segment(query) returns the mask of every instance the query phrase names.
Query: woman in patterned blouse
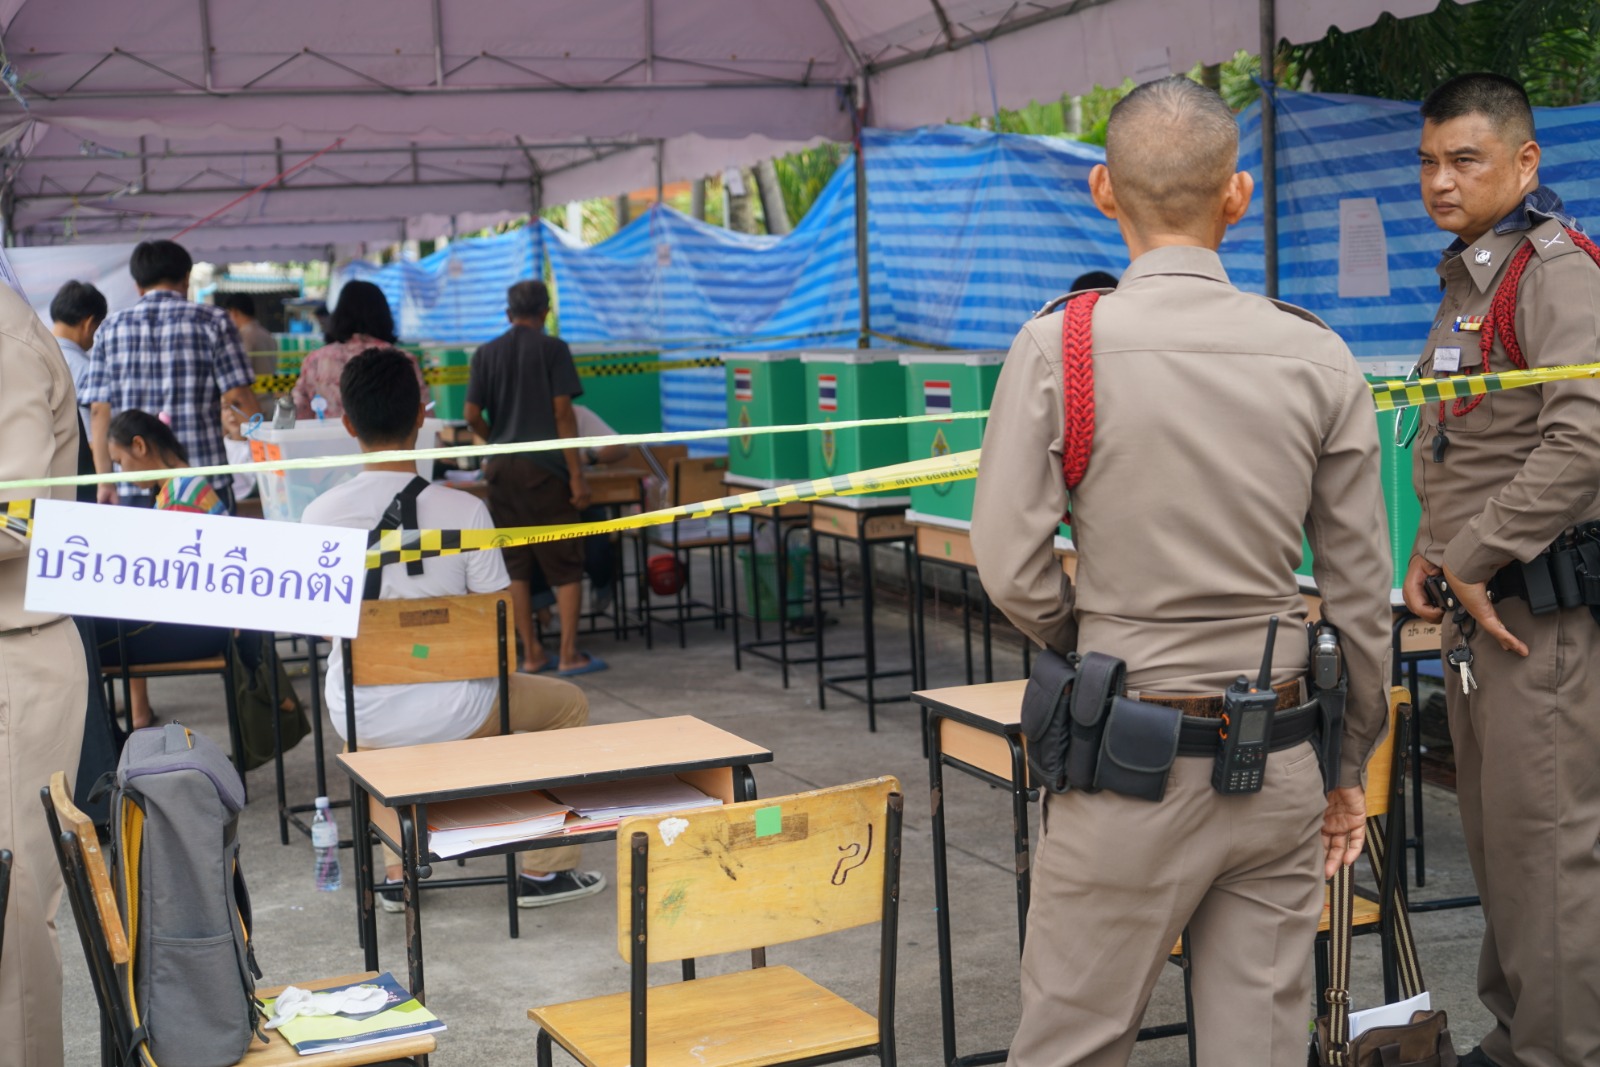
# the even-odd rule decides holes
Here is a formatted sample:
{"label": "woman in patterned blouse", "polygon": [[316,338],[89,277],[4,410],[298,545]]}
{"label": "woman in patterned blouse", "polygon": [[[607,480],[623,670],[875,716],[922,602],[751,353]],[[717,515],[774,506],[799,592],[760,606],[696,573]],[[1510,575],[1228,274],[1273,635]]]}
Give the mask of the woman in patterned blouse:
{"label": "woman in patterned blouse", "polygon": [[[298,419],[312,418],[316,413],[312,400],[319,395],[325,402],[322,418],[337,421],[343,414],[339,383],[346,362],[367,349],[375,347],[395,347],[397,340],[392,314],[382,291],[371,282],[349,281],[342,288],[325,336],[329,344],[306,355],[291,394]],[[426,394],[422,372],[413,354],[411,360]]]}

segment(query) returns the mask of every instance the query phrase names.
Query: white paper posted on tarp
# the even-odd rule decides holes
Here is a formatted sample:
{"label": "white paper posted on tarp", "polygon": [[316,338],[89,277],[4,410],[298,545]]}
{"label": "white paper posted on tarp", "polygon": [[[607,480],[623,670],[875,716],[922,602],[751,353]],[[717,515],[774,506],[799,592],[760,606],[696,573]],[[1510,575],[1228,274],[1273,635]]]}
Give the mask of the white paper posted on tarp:
{"label": "white paper posted on tarp", "polygon": [[1381,213],[1376,198],[1342,198],[1339,203],[1339,254],[1338,289],[1340,298],[1387,297],[1391,294],[1385,233]]}
{"label": "white paper posted on tarp", "polygon": [[356,637],[364,576],[366,531],[190,513],[43,500],[36,502],[25,601],[30,611],[344,637]]}

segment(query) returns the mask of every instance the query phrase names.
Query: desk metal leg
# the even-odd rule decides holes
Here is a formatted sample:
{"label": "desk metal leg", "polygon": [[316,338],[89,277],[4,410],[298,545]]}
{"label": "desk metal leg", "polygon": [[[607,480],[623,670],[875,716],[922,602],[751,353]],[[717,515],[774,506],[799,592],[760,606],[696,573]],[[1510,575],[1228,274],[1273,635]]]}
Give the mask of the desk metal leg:
{"label": "desk metal leg", "polygon": [[410,991],[419,1002],[426,1004],[423,947],[422,940],[418,824],[414,808],[400,808],[397,813],[399,817],[403,890],[405,909],[405,925]]}
{"label": "desk metal leg", "polygon": [[943,808],[942,741],[939,728],[941,719],[930,715],[928,733],[928,747],[932,853],[933,857],[937,944],[940,987],[940,1014],[944,1054],[942,1064],[949,1065],[956,1061],[956,1044],[951,923],[949,910],[948,865],[946,846],[946,828]]}
{"label": "desk metal leg", "polygon": [[358,784],[351,782],[352,835],[358,908],[358,945],[365,950],[365,970],[377,972],[379,959],[374,896],[375,875],[373,867],[368,798]]}
{"label": "desk metal leg", "polygon": [[1027,918],[1031,900],[1031,855],[1028,813],[1028,774],[1024,748],[1017,738],[1007,735],[1006,740],[1010,751],[1012,767],[1012,796],[1018,924],[1018,938],[1019,954],[1025,942]]}
{"label": "desk metal leg", "polygon": [[971,632],[968,618],[970,611],[970,571],[965,567],[959,569],[961,586],[960,608],[963,637],[965,685],[975,685],[974,660]]}
{"label": "desk metal leg", "polygon": [[[729,578],[730,615],[735,671],[742,670],[742,657],[738,594],[738,554],[730,521],[728,548],[730,561]],[[758,524],[753,519],[750,527],[751,533],[749,550],[751,555],[752,569],[750,588],[755,606],[755,630],[758,641],[760,637],[759,604],[759,590],[758,559],[756,549]]]}
{"label": "desk metal leg", "polygon": [[978,594],[982,604],[982,639],[984,678],[985,683],[994,682],[992,634],[992,610],[990,601],[982,587],[980,579]]}
{"label": "desk metal leg", "polygon": [[862,571],[863,595],[863,623],[866,699],[869,723],[869,732],[876,732],[876,703],[875,682],[877,671],[874,610],[875,602],[875,580],[872,543],[860,538],[857,543]]}
{"label": "desk metal leg", "polygon": [[[826,708],[825,656],[824,647],[824,628],[822,620],[821,572],[816,529],[812,527],[809,531],[808,544],[813,576],[813,597],[815,661],[818,704],[819,711]],[[842,594],[842,579],[840,585]]]}
{"label": "desk metal leg", "polygon": [[[920,690],[928,688],[926,657],[926,624],[925,620],[926,596],[923,584],[924,577],[921,552],[915,552],[913,556],[912,622],[913,626],[913,689]],[[928,719],[925,711],[923,718],[925,732]],[[927,749],[926,738],[924,744],[924,755]]]}
{"label": "desk metal leg", "polygon": [[267,660],[273,709],[272,722],[274,745],[275,780],[281,845],[289,844],[288,802],[286,788],[281,716],[282,696],[280,689],[280,671],[277,655],[277,634],[262,634],[262,653]]}

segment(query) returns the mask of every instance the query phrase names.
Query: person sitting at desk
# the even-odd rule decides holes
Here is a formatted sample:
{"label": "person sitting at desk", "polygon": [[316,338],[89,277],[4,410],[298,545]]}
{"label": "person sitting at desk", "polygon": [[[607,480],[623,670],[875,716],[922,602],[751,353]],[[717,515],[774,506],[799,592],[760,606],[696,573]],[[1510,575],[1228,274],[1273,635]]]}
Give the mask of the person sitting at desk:
{"label": "person sitting at desk", "polygon": [[[131,472],[170,470],[178,473],[160,484],[153,503],[154,509],[206,514],[227,514],[227,509],[207,478],[180,473],[190,465],[189,454],[164,418],[136,408],[118,413],[111,421],[107,437],[111,459],[121,470]],[[115,619],[96,619],[96,634],[102,667],[120,667],[125,654],[130,665],[149,665],[205,659],[220,655],[226,650],[229,632],[223,628],[165,622],[123,623],[120,637]],[[158,720],[150,707],[147,678],[133,677],[128,682],[133,728],[140,729],[156,725]]]}
{"label": "person sitting at desk", "polygon": [[[355,688],[358,744],[378,749],[497,735],[500,722],[495,678]],[[340,380],[345,428],[356,437],[363,452],[413,449],[424,418],[422,395],[410,356],[396,349],[374,347],[347,361]],[[383,567],[378,598],[423,598],[504,591],[511,583],[498,549],[427,559],[420,575],[411,575],[403,563]],[[302,522],[369,530],[376,528],[393,500],[417,478],[414,462],[369,463],[357,477],[329,489],[305,508]],[[588,720],[588,700],[578,686],[553,678],[514,673],[509,676],[509,721],[514,733],[583,726]],[[524,853],[519,906],[537,907],[598,893],[607,884],[602,872],[576,870],[580,849],[571,846]],[[471,494],[440,485],[429,485],[416,496],[416,517],[420,528],[457,530],[494,528],[486,506]],[[342,738],[347,733],[342,645],[335,643],[329,656],[325,692],[332,725]],[[380,887],[380,905],[389,912],[404,911],[399,887]],[[391,884],[400,880],[400,859],[386,850],[387,878]]]}

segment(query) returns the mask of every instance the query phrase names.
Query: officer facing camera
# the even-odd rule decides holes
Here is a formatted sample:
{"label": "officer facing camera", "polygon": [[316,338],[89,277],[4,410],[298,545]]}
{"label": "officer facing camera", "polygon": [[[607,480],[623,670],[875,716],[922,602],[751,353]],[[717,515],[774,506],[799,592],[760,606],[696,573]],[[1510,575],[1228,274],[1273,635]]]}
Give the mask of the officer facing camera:
{"label": "officer facing camera", "polygon": [[[1600,1063],[1600,773],[1600,501],[1600,384],[1580,379],[1424,406],[1413,458],[1413,479],[1423,509],[1403,594],[1408,607],[1424,620],[1442,622],[1446,696],[1464,835],[1487,926],[1478,969],[1478,992],[1496,1025],[1461,1062],[1466,1067],[1550,1067]],[[1419,157],[1423,203],[1437,227],[1457,237],[1440,259],[1441,305],[1418,367],[1423,376],[1435,377],[1596,362],[1600,356],[1600,254],[1551,188],[1541,184],[1533,113],[1521,86],[1495,74],[1466,74],[1445,82],[1424,102]]]}
{"label": "officer facing camera", "polygon": [[[1364,825],[1362,767],[1387,724],[1390,560],[1371,395],[1347,346],[1310,313],[1234,289],[1215,251],[1228,227],[1243,217],[1254,187],[1237,165],[1238,126],[1218,94],[1180,76],[1140,85],[1111,111],[1106,160],[1089,178],[1095,204],[1118,223],[1132,261],[1115,290],[1074,295],[1024,326],[1003,366],[984,443],[972,532],[983,587],[1015,625],[1075,671],[1062,791],[1046,795],[1022,968],[1022,1015],[1009,1060],[1014,1067],[1089,1067],[1126,1063],[1160,967],[1186,926],[1191,932],[1195,1028],[1201,1064],[1285,1064],[1305,1057],[1313,943],[1327,874],[1360,855]],[[1312,546],[1328,632],[1304,636],[1306,608],[1295,578],[1304,533]],[[1322,677],[1348,676],[1336,699],[1321,701],[1308,676],[1314,648],[1329,649],[1336,628],[1338,654]],[[1052,555],[1052,538],[1069,505],[1078,564],[1076,589]]]}

